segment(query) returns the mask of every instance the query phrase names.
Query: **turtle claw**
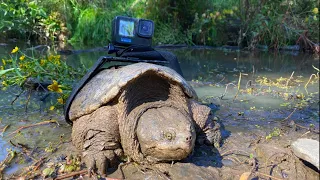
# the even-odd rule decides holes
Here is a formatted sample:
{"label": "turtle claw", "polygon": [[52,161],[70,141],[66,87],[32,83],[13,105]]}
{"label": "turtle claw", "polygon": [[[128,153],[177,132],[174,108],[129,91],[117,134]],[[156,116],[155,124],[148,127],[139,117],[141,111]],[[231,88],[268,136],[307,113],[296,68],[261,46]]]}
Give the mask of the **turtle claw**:
{"label": "turtle claw", "polygon": [[99,153],[95,158],[96,162],[96,166],[99,174],[104,177],[106,176],[107,163],[107,159],[103,153]]}
{"label": "turtle claw", "polygon": [[98,174],[104,177],[106,177],[106,171],[109,165],[115,165],[117,161],[116,162],[116,157],[114,151],[112,150],[106,150],[95,152],[97,151],[88,151],[88,150],[83,152],[84,161],[88,169],[88,171],[89,177],[92,173],[97,172],[98,172]]}
{"label": "turtle claw", "polygon": [[90,176],[91,178],[91,174],[93,173],[93,171],[95,165],[95,161],[93,155],[85,153],[83,153],[84,161],[87,167],[88,171],[89,178]]}

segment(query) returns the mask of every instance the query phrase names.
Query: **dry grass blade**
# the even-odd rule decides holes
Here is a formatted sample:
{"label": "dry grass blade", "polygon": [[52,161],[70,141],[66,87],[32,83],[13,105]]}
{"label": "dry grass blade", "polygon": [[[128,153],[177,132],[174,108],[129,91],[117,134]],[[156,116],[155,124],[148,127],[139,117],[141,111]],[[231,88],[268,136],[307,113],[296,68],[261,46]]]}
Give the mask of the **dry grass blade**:
{"label": "dry grass blade", "polygon": [[312,79],[312,77],[318,78],[317,77],[317,75],[315,74],[311,74],[311,75],[308,81],[304,87],[306,90],[308,85]]}
{"label": "dry grass blade", "polygon": [[10,126],[10,123],[9,125],[6,125],[3,129],[0,135],[2,138],[4,133]]}
{"label": "dry grass blade", "polygon": [[293,71],[289,79],[287,80],[286,85],[286,91],[288,89],[288,85],[290,80],[291,80],[294,74],[294,71]]}

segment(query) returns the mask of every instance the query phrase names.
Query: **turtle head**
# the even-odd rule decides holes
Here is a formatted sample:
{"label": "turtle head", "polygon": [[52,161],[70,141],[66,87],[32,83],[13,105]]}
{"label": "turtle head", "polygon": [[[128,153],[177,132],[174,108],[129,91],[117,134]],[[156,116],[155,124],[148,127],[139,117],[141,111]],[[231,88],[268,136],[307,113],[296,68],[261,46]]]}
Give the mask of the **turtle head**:
{"label": "turtle head", "polygon": [[162,107],[158,108],[153,108],[149,109],[140,117],[136,131],[142,154],[146,157],[157,161],[161,161],[180,160],[186,158],[190,154],[193,149],[195,142],[196,136],[194,126],[190,118],[185,116],[178,109],[170,107]]}

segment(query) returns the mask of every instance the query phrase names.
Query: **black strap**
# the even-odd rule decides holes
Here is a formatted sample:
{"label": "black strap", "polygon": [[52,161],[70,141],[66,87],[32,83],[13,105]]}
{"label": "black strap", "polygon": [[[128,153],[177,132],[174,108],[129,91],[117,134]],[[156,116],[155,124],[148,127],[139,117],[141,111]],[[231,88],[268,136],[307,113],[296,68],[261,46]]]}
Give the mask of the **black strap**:
{"label": "black strap", "polygon": [[131,46],[123,50],[117,52],[116,55],[119,57],[127,57],[143,59],[147,60],[151,60],[155,59],[168,62],[168,66],[172,69],[176,71],[178,73],[183,77],[183,74],[181,69],[177,58],[173,53],[166,51],[160,51],[156,50],[149,46],[138,46],[134,45],[136,46]]}
{"label": "black strap", "polygon": [[174,70],[182,76],[183,76],[179,63],[176,56],[170,52],[164,51],[158,51],[149,46],[131,46],[127,48],[116,52],[117,57],[108,56],[104,56],[100,57],[90,69],[85,76],[81,79],[77,85],[72,91],[70,95],[65,104],[64,113],[66,121],[70,124],[73,124],[69,116],[69,112],[72,102],[76,96],[80,91],[91,79],[93,77],[100,71],[103,65],[107,62],[113,61],[122,62],[133,62],[131,63],[144,62],[157,64],[166,65],[165,64]]}

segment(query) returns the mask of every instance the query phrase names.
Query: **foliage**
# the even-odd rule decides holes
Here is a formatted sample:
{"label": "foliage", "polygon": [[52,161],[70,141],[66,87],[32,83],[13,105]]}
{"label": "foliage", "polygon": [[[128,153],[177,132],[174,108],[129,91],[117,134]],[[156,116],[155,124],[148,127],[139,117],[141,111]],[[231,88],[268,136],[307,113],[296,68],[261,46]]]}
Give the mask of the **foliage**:
{"label": "foliage", "polygon": [[112,21],[115,16],[124,15],[124,16],[131,15],[131,6],[132,2],[128,1],[117,1],[113,0],[109,1],[101,1],[97,0],[92,3],[84,3],[87,1],[74,0],[70,0],[71,4],[70,4],[75,11],[73,17],[76,18],[76,23],[72,25],[73,32],[73,36],[70,42],[74,44],[76,43],[87,44],[105,44],[111,42],[111,29]]}
{"label": "foliage", "polygon": [[64,104],[68,96],[71,91],[73,82],[75,79],[79,79],[85,74],[86,68],[82,67],[74,68],[68,65],[67,65],[65,61],[61,59],[60,55],[49,55],[43,58],[37,58],[28,56],[21,51],[16,46],[12,51],[9,57],[5,59],[2,59],[2,66],[0,66],[0,79],[3,89],[5,89],[9,86],[19,85],[23,88],[30,88],[30,84],[34,81],[42,83],[48,83],[46,91],[50,91],[55,93],[59,95],[55,105]]}
{"label": "foliage", "polygon": [[216,46],[227,45],[240,45],[251,48],[264,44],[270,48],[277,48],[297,44],[306,49],[315,47],[319,41],[319,19],[318,0],[277,0],[273,1],[259,0],[245,0],[241,1],[235,0],[207,0],[203,1],[197,0],[178,1],[170,0],[112,0],[108,1],[98,0],[40,0],[36,1],[18,0],[11,0],[0,3],[0,33],[28,39],[34,36],[44,38],[48,40],[56,40],[60,34],[71,37],[71,43],[92,44],[108,44],[111,40],[111,22],[115,15],[124,15],[155,20],[156,26],[154,40],[154,44],[168,44],[211,45]]}
{"label": "foliage", "polygon": [[183,33],[181,29],[183,27],[173,28],[168,24],[162,23],[156,23],[155,26],[156,28],[154,34],[153,40],[154,44],[158,45],[165,44],[184,44],[188,42],[191,43],[192,41],[190,35],[186,34]]}
{"label": "foliage", "polygon": [[0,2],[0,33],[4,34],[8,36],[13,36],[26,39],[35,39],[48,41],[49,40],[53,40],[57,35],[60,30],[60,23],[61,23],[58,12],[53,13],[47,12],[34,1],[16,0],[8,0],[10,1]]}
{"label": "foliage", "polygon": [[[156,22],[155,37],[155,43],[161,43],[166,42],[169,44],[179,44],[183,43],[191,45],[197,44],[210,45],[221,45],[228,40],[227,39],[226,35],[221,35],[218,33],[226,30],[226,15],[234,14],[232,9],[223,9],[220,3],[224,2],[223,0],[219,3],[209,1],[189,0],[190,1],[156,0],[149,0],[151,1],[146,1],[143,7],[141,5],[140,9],[146,6],[144,10],[146,13],[141,17],[152,19]],[[135,10],[139,13],[141,11],[138,6]],[[158,34],[160,38],[157,38]]]}
{"label": "foliage", "polygon": [[318,6],[318,0],[312,0],[308,1],[300,0],[292,0],[288,1],[286,0],[266,1],[246,0],[244,4],[242,5],[245,10],[241,15],[243,23],[240,36],[241,40],[245,41],[245,46],[252,48],[259,44],[267,45],[271,48],[277,49],[286,45],[291,45],[299,43],[299,37],[304,33],[308,34],[301,40],[306,41],[310,41],[309,38],[315,42],[319,42],[319,16],[317,12],[312,10]]}
{"label": "foliage", "polygon": [[[111,23],[113,18],[110,16],[109,12],[104,12],[102,9],[98,8],[91,8],[91,7],[81,11],[80,15],[78,19],[78,23],[72,39],[71,40],[72,43],[90,44],[95,43],[96,45],[96,42],[100,44],[102,43],[106,44],[107,41],[111,42]],[[91,41],[93,40],[100,40],[98,41]]]}
{"label": "foliage", "polygon": [[229,39],[228,38],[228,34],[226,33],[221,34],[219,33],[227,31],[229,25],[230,27],[234,20],[233,18],[235,14],[236,11],[238,11],[238,8],[234,6],[232,9],[225,9],[221,12],[217,11],[208,10],[204,13],[200,15],[197,12],[195,15],[194,21],[192,25],[191,32],[192,30],[194,36],[193,41],[198,44],[211,45],[216,45],[220,46],[225,44]]}

